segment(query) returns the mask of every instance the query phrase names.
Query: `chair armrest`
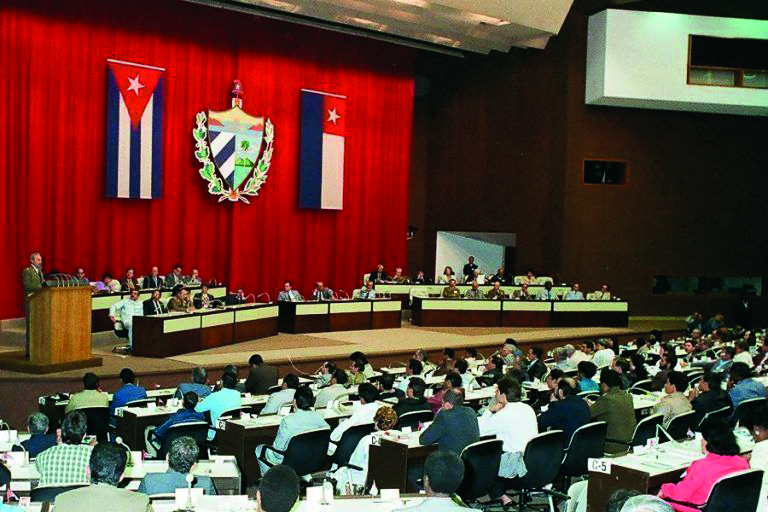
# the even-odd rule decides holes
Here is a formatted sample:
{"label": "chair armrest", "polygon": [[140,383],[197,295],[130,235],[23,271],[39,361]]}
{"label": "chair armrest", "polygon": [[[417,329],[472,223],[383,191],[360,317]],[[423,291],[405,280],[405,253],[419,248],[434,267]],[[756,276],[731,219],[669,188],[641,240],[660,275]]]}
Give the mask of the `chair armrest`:
{"label": "chair armrest", "polygon": [[679,500],[677,500],[667,497],[665,497],[661,498],[665,501],[681,505],[699,510],[700,510],[707,504],[696,504]]}
{"label": "chair armrest", "polygon": [[266,446],[265,449],[265,453],[266,451],[266,450],[270,450],[280,454],[283,455],[287,452],[276,449],[271,446]]}
{"label": "chair armrest", "polygon": [[348,463],[340,466],[339,465],[339,469],[344,467],[359,471],[363,471],[363,468],[359,466]]}

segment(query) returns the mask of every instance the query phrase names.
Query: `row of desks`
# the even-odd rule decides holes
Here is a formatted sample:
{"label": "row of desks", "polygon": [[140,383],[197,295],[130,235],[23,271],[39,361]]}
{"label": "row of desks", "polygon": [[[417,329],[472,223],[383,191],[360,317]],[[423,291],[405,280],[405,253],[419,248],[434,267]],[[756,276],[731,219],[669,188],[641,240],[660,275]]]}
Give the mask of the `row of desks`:
{"label": "row of desks", "polygon": [[412,323],[417,326],[434,326],[515,327],[519,326],[540,327],[578,327],[597,326],[626,327],[628,323],[628,303],[624,301],[536,301],[469,299],[413,298]]}
{"label": "row of desks", "polygon": [[383,299],[371,300],[345,300],[314,302],[279,302],[279,331],[294,334],[304,333],[393,328],[401,328],[401,305],[399,301]]}

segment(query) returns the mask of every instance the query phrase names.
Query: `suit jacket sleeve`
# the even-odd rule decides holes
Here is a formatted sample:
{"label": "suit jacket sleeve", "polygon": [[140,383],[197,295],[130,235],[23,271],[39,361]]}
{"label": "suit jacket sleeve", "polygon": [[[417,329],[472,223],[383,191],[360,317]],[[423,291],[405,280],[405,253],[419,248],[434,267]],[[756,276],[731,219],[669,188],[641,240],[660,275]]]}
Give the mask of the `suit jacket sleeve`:
{"label": "suit jacket sleeve", "polygon": [[436,443],[445,435],[446,429],[444,410],[436,415],[435,419],[431,425],[420,435],[419,439],[420,445],[430,445]]}
{"label": "suit jacket sleeve", "polygon": [[43,287],[38,276],[36,272],[29,267],[28,267],[23,270],[22,275],[22,282],[24,290],[27,295]]}

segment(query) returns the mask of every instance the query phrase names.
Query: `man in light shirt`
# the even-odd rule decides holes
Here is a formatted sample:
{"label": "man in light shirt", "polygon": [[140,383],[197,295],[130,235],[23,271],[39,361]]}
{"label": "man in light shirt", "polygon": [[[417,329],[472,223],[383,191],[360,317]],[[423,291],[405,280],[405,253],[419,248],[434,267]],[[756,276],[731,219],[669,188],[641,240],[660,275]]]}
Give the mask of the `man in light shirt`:
{"label": "man in light shirt", "polygon": [[758,512],[768,512],[768,405],[763,404],[749,412],[746,416],[740,423],[744,427],[748,428],[755,442],[754,446],[751,453],[750,464],[752,468],[764,470],[760,498],[761,505],[758,508]]}
{"label": "man in light shirt", "polygon": [[360,398],[360,405],[354,408],[352,415],[348,418],[340,422],[336,428],[331,433],[328,451],[329,456],[335,453],[337,445],[343,435],[349,428],[363,424],[372,423],[376,412],[380,406],[377,402],[378,396],[378,390],[371,383],[365,382],[358,387],[358,394]]}
{"label": "man in light shirt", "polygon": [[742,339],[737,341],[734,345],[735,352],[736,354],[733,359],[733,363],[741,362],[745,363],[751,368],[753,365],[752,357],[750,353],[749,346],[747,341]]}
{"label": "man in light shirt", "polygon": [[128,297],[110,306],[109,311],[109,317],[115,326],[115,330],[119,330],[124,329],[128,331],[128,338],[132,347],[132,328],[134,316],[143,316],[143,302],[139,300],[139,289],[132,289]]}
{"label": "man in light shirt", "polygon": [[665,395],[654,408],[654,413],[659,413],[663,415],[663,427],[667,428],[674,417],[685,412],[692,410],[692,406],[684,394],[688,386],[688,382],[683,372],[671,371],[667,375],[667,380],[664,387]]}
{"label": "man in light shirt", "polygon": [[270,395],[264,407],[260,413],[262,415],[277,413],[283,405],[290,403],[294,400],[294,394],[299,385],[299,377],[288,372],[283,379],[281,386],[281,390],[275,392]]}
{"label": "man in light shirt", "polygon": [[320,389],[315,398],[315,407],[320,408],[327,407],[329,403],[341,396],[348,393],[346,386],[348,379],[347,373],[344,370],[336,368],[331,377],[330,384],[326,387]]}
{"label": "man in light shirt", "polygon": [[597,340],[595,344],[596,350],[592,362],[599,368],[606,367],[610,367],[611,363],[615,357],[615,353],[612,349],[607,347],[607,341],[602,338]]}
{"label": "man in light shirt", "polygon": [[278,293],[277,301],[298,302],[303,302],[304,300],[303,296],[299,292],[292,289],[292,284],[289,280],[284,283],[284,289]]}
{"label": "man in light shirt", "polygon": [[578,283],[573,283],[571,290],[566,293],[564,300],[584,300],[584,294],[580,291]]}

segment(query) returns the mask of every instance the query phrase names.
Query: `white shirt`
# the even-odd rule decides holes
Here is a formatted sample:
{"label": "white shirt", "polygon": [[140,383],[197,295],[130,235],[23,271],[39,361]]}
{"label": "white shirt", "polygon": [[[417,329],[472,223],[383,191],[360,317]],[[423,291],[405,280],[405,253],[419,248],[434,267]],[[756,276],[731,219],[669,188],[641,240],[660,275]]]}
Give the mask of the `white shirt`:
{"label": "white shirt", "polygon": [[465,374],[460,374],[462,382],[462,387],[467,391],[475,390],[480,388],[480,386],[477,382],[474,376],[468,372],[464,373]]}
{"label": "white shirt", "polygon": [[584,361],[591,361],[593,357],[579,350],[574,352],[573,354],[568,360],[572,368],[577,368],[579,362]]}
{"label": "white shirt", "polygon": [[[330,437],[331,441],[338,442],[346,430],[352,427],[368,423],[373,423],[373,419],[377,410],[382,406],[378,402],[368,403],[355,407],[351,416],[338,424],[338,425],[332,432]],[[333,455],[336,449],[335,443],[329,443],[328,455]]]}
{"label": "white shirt", "polygon": [[334,384],[318,391],[315,400],[315,407],[318,408],[326,407],[330,402],[334,400],[339,396],[348,393],[348,391],[342,384]]}
{"label": "white shirt", "polygon": [[768,511],[768,440],[755,443],[751,454],[750,467],[757,469],[763,469],[765,472],[763,476],[761,492],[761,500],[762,506],[757,510],[764,512]]}
{"label": "white shirt", "polygon": [[598,368],[605,367],[609,367],[615,357],[615,353],[611,348],[606,348],[598,351],[594,354],[592,361]]}
{"label": "white shirt", "polygon": [[[503,441],[503,452],[508,453],[523,453],[528,442],[538,434],[538,426],[536,416],[532,407],[521,402],[513,402],[507,404],[504,408],[494,414],[487,409],[478,420],[480,436],[494,435]],[[505,478],[505,457],[502,455],[502,464],[499,470],[499,475]]]}
{"label": "white shirt", "polygon": [[129,298],[126,298],[116,303],[111,305],[109,309],[109,316],[113,316],[119,319],[125,327],[130,327],[132,324],[132,320],[133,316],[143,316],[143,303],[139,300],[134,301]]}
{"label": "white shirt", "polygon": [[748,351],[744,351],[735,355],[733,359],[733,363],[741,362],[745,363],[751,368],[753,365],[752,357]]}
{"label": "white shirt", "polygon": [[282,405],[292,402],[296,390],[291,388],[286,388],[271,394],[268,399],[263,409],[261,410],[260,415],[271,414],[277,413]]}

